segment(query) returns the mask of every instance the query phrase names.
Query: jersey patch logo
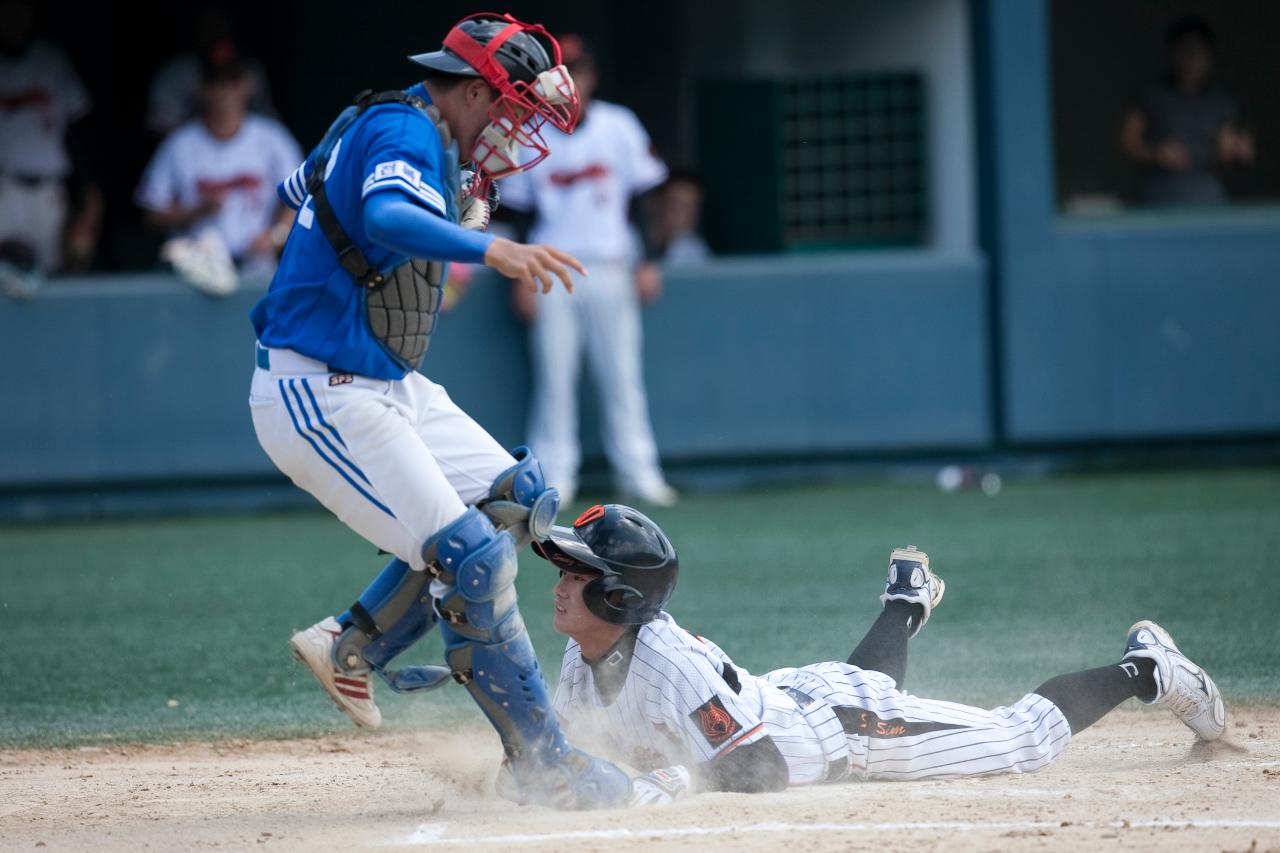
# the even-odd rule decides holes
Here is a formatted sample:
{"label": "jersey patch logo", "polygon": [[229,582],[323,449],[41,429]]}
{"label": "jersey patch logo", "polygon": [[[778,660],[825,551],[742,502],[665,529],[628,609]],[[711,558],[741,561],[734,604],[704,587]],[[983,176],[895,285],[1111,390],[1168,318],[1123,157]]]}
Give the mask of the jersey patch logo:
{"label": "jersey patch logo", "polygon": [[742,729],[741,725],[728,713],[719,697],[713,696],[708,701],[691,712],[689,716],[698,726],[701,732],[711,746],[718,747]]}
{"label": "jersey patch logo", "polygon": [[421,172],[402,160],[379,163],[370,177],[375,181],[399,177],[406,179],[412,185],[417,185],[421,180]]}
{"label": "jersey patch logo", "polygon": [[354,379],[353,374],[331,374],[328,381],[330,387],[353,383]]}

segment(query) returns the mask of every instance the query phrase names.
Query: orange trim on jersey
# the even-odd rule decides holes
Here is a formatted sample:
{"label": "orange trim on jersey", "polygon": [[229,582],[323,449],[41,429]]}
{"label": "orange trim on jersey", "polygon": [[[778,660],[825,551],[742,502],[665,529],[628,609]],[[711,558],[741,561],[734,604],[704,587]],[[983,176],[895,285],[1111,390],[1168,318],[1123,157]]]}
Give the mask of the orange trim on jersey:
{"label": "orange trim on jersey", "polygon": [[747,739],[764,728],[764,724],[760,722],[757,726],[740,736],[718,752],[717,757],[725,755],[743,743]]}

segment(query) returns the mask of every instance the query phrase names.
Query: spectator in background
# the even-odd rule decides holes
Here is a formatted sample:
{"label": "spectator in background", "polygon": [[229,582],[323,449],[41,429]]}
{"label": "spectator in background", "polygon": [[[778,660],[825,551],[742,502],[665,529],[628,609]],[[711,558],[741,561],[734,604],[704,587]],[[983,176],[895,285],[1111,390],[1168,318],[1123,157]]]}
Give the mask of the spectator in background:
{"label": "spectator in background", "polygon": [[174,58],[160,68],[150,84],[145,122],[148,130],[163,136],[200,114],[201,102],[202,68],[209,64],[225,64],[234,60],[240,62],[246,69],[253,82],[252,96],[248,109],[265,116],[276,117],[265,70],[256,60],[238,55],[235,26],[229,11],[216,6],[208,6],[200,10],[192,19],[192,34],[194,49]]}
{"label": "spectator in background", "polygon": [[503,206],[533,214],[531,241],[554,244],[582,259],[591,275],[574,293],[554,292],[538,301],[523,286],[515,285],[512,296],[518,314],[531,324],[531,352],[534,374],[528,440],[547,477],[567,501],[576,493],[580,462],[577,387],[583,350],[596,385],[602,410],[604,449],[623,493],[645,503],[668,506],[678,498],[661,471],[650,420],[642,373],[640,304],[658,298],[662,281],[653,263],[637,263],[628,215],[635,197],[659,185],[667,176],[666,166],[652,153],[648,136],[631,110],[592,98],[598,79],[594,59],[578,36],[560,38],[564,58],[581,94],[582,118],[571,137],[549,130],[551,154],[542,167],[501,180]]}
{"label": "spectator in background", "polygon": [[164,140],[145,170],[135,197],[149,226],[168,232],[173,238],[206,239],[215,233],[242,273],[269,274],[288,233],[293,214],[277,197],[275,185],[295,169],[304,156],[291,134],[276,120],[248,113],[254,82],[245,65],[234,59],[226,62],[205,64],[201,89],[202,112],[200,118],[185,123]]}
{"label": "spectator in background", "polygon": [[30,0],[5,0],[0,3],[0,289],[17,297],[32,297],[45,272],[83,269],[89,263],[97,242],[103,207],[102,195],[93,178],[89,143],[85,136],[85,123],[91,110],[91,99],[63,51],[58,46],[32,38],[34,10]]}
{"label": "spectator in background", "polygon": [[1138,196],[1143,203],[1153,205],[1219,205],[1227,202],[1225,190],[1217,173],[1219,166],[1250,165],[1255,157],[1253,136],[1237,127],[1237,111],[1234,99],[1210,86],[1214,54],[1214,35],[1206,22],[1198,18],[1187,18],[1172,24],[1166,35],[1167,74],[1161,84],[1146,93],[1123,121],[1120,142],[1122,153],[1143,169]]}
{"label": "spectator in background", "polygon": [[653,256],[667,264],[701,263],[712,256],[709,248],[699,232],[703,191],[700,183],[694,173],[683,171],[673,171],[666,181],[653,193],[648,206],[649,220],[648,234]]}

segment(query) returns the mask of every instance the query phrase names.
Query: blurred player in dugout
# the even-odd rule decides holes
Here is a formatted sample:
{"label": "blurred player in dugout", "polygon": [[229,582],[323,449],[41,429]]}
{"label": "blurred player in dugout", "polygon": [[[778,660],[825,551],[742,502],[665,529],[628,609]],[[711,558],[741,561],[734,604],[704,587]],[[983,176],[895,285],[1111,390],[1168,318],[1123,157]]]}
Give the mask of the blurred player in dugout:
{"label": "blurred player in dugout", "polygon": [[91,150],[86,124],[92,105],[90,98],[63,50],[52,44],[32,38],[35,9],[29,0],[1,0],[0,5],[0,290],[14,297],[33,297],[45,272],[82,270],[88,265],[97,242],[103,207],[102,195],[93,177]]}
{"label": "blurred player in dugout", "polygon": [[304,155],[295,140],[284,126],[272,118],[249,112],[256,80],[248,67],[227,44],[227,52],[206,57],[201,66],[201,115],[178,126],[161,144],[145,170],[135,197],[147,225],[172,237],[195,238],[215,235],[242,273],[268,275],[274,268],[277,255],[286,240],[294,213],[277,199],[275,185],[291,173]]}
{"label": "blurred player in dugout", "polygon": [[503,208],[526,215],[532,241],[560,246],[585,262],[591,276],[572,294],[556,292],[538,301],[518,282],[512,289],[515,312],[531,326],[530,345],[534,377],[527,438],[548,479],[567,502],[576,494],[581,455],[578,431],[578,383],[584,350],[602,408],[604,449],[622,494],[651,505],[670,506],[678,499],[661,471],[649,414],[641,363],[642,341],[640,306],[656,300],[661,292],[662,278],[656,264],[643,261],[629,218],[636,198],[663,183],[668,168],[653,154],[647,133],[630,109],[591,98],[599,80],[593,54],[579,36],[560,37],[565,62],[577,83],[583,114],[573,136],[550,131],[551,154],[540,169],[517,174],[500,181]]}

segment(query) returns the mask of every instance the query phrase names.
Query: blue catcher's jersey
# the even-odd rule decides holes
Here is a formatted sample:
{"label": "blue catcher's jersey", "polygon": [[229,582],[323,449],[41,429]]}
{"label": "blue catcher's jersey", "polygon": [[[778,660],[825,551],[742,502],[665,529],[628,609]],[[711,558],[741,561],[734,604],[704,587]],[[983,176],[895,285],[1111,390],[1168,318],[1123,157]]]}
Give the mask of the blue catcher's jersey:
{"label": "blue catcher's jersey", "polygon": [[[304,188],[317,154],[314,149],[303,164],[277,187],[280,198],[298,212],[268,292],[253,308],[251,316],[259,341],[267,347],[289,349],[326,363],[337,371],[384,379],[400,379],[408,372],[393,359],[371,333],[365,319],[365,293],[342,266],[314,215],[314,201]],[[369,108],[344,130],[327,163],[325,192],[340,223],[371,264],[386,273],[407,259],[369,241],[364,229],[362,199],[375,192],[399,192],[441,217],[456,219],[457,153],[444,150],[438,130],[423,112],[411,106],[392,103]],[[430,104],[430,98],[421,83],[404,90]]]}

